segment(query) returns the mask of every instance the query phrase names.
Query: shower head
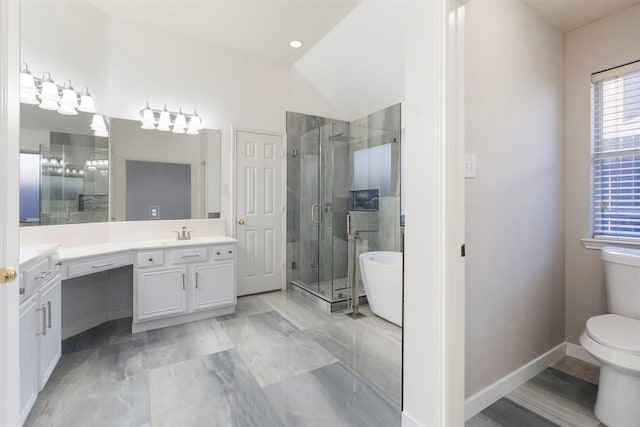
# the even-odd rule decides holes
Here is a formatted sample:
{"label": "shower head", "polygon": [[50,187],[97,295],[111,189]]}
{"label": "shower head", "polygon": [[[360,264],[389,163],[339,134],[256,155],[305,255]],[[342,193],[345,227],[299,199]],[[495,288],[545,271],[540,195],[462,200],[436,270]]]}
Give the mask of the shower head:
{"label": "shower head", "polygon": [[335,141],[348,142],[349,142],[356,138],[353,137],[345,136],[344,133],[338,133],[340,134],[335,134],[330,137]]}

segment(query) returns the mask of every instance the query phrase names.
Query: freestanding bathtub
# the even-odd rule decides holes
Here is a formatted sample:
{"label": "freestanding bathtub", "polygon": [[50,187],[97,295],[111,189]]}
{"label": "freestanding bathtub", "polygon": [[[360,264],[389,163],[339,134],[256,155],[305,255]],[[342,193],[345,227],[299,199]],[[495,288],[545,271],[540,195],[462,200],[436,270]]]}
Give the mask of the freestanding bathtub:
{"label": "freestanding bathtub", "polygon": [[377,251],[364,253],[359,256],[360,265],[360,269],[369,305],[374,314],[395,324],[402,327],[402,266],[403,254],[399,252]]}

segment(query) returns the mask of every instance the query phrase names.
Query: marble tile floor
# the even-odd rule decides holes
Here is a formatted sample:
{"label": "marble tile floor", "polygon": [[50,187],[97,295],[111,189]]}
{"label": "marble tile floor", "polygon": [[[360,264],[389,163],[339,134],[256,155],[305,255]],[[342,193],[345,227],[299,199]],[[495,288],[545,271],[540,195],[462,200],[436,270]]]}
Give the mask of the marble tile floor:
{"label": "marble tile floor", "polygon": [[366,318],[354,321],[341,312],[325,313],[292,293],[280,291],[239,298],[236,313],[222,317],[131,335],[129,319],[112,321],[63,341],[63,357],[44,390],[40,394],[25,425],[30,426],[325,426],[400,426],[401,372],[401,328],[374,316],[365,305]]}
{"label": "marble tile floor", "polygon": [[465,427],[508,427],[513,426],[524,427],[567,426],[592,427],[605,427],[594,417],[593,410],[597,394],[597,384],[599,371],[598,367],[574,358],[567,356],[565,357],[466,422]]}

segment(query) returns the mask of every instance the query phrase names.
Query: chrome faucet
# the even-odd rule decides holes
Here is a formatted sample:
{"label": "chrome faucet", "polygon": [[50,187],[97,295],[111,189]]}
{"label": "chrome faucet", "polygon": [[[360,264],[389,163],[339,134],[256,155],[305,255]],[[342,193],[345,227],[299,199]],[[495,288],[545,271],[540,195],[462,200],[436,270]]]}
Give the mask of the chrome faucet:
{"label": "chrome faucet", "polygon": [[187,228],[188,227],[183,226],[180,231],[176,231],[178,240],[189,240],[191,239],[190,232]]}

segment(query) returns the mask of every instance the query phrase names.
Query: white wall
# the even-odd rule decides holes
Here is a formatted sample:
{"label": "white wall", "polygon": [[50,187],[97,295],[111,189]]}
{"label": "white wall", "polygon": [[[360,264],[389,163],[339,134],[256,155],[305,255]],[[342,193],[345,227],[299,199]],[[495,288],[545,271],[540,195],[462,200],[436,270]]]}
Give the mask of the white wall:
{"label": "white wall", "polygon": [[577,343],[587,319],[595,315],[607,313],[603,266],[599,251],[585,249],[579,239],[590,237],[590,212],[591,100],[591,73],[614,67],[640,59],[637,42],[640,38],[640,5],[636,5],[605,18],[570,32],[566,36],[566,131],[565,135],[566,153],[566,241],[566,340],[572,343]]}
{"label": "white wall", "polygon": [[37,77],[42,77],[43,73],[48,71],[55,82],[61,85],[66,80],[70,80],[76,90],[82,90],[85,86],[89,88],[96,101],[96,109],[106,110],[108,57],[107,48],[107,21],[102,13],[87,2],[75,1],[33,1],[20,1],[21,21],[20,60],[27,63],[32,74]]}
{"label": "white wall", "polygon": [[405,66],[405,36],[408,19],[408,3],[400,1],[365,1],[357,7],[295,63],[295,68],[301,71],[309,81],[335,105],[341,119],[352,121],[368,115],[404,100]]}
{"label": "white wall", "polygon": [[477,177],[466,179],[466,396],[470,396],[541,355],[564,340],[564,151],[563,146],[564,36],[522,3],[503,0],[475,0],[466,5],[465,78],[466,151],[477,156]]}

